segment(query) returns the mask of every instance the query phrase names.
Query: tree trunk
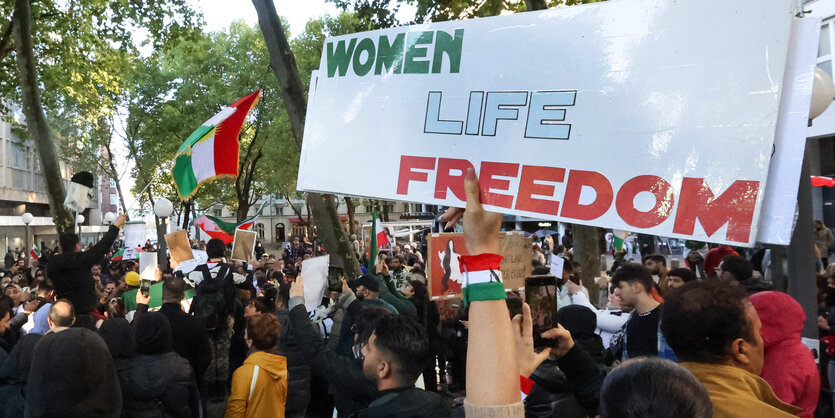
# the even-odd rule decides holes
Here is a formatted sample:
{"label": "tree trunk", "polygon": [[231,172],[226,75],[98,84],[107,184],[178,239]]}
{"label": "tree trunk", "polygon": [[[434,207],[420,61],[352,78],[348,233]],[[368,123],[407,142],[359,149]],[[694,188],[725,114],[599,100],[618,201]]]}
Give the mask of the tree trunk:
{"label": "tree trunk", "polygon": [[592,303],[605,303],[605,301],[598,301],[598,286],[594,283],[593,278],[601,272],[600,263],[599,228],[590,226],[578,225],[572,225],[573,231],[573,248],[574,260],[580,263],[582,270],[581,278],[584,286],[589,290],[589,295]]}
{"label": "tree trunk", "polygon": [[73,218],[68,210],[63,204],[66,197],[56,150],[40,99],[38,77],[32,41],[31,26],[31,9],[30,0],[16,0],[12,20],[15,26],[14,37],[19,74],[23,112],[26,118],[27,129],[36,146],[53,219],[58,234],[74,230]]}
{"label": "tree trunk", "polygon": [[118,176],[110,146],[110,139],[105,144],[105,148],[108,155],[108,162],[113,180],[114,180],[121,205],[123,210],[127,210],[127,207],[125,203],[124,195],[121,188],[120,180]]}
{"label": "tree trunk", "polygon": [[194,204],[192,199],[190,199],[183,203],[183,208],[182,212],[183,216],[182,223],[182,229],[186,230],[188,229],[188,225],[190,213]]}
{"label": "tree trunk", "polygon": [[[295,58],[277,14],[272,0],[252,0],[258,14],[260,27],[270,54],[270,63],[281,87],[281,93],[295,139],[301,149],[306,113],[306,102],[304,88],[299,76]],[[328,252],[341,259],[345,276],[349,280],[361,276],[361,270],[346,233],[340,224],[337,209],[332,198],[326,198],[316,193],[307,193],[307,201],[312,209],[317,228],[318,235]]]}
{"label": "tree trunk", "polygon": [[548,7],[546,3],[546,0],[525,0],[526,5],[528,11],[541,10],[547,9]]}
{"label": "tree trunk", "polygon": [[355,208],[354,203],[352,198],[348,196],[344,197],[346,203],[347,213],[349,225],[349,229],[348,231],[350,235],[356,234],[355,215]]}

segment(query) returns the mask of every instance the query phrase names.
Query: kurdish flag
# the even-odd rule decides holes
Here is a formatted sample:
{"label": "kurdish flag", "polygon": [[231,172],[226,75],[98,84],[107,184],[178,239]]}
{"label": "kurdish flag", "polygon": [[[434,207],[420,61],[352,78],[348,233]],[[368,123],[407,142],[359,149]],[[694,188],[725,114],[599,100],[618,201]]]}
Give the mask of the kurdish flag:
{"label": "kurdish flag", "polygon": [[175,186],[181,198],[185,200],[193,196],[203,182],[221,176],[238,177],[238,167],[239,143],[238,137],[243,123],[250,110],[254,107],[260,97],[260,90],[240,99],[229,107],[224,107],[216,114],[194,131],[185,141],[178,150],[174,162],[173,175]]}
{"label": "kurdish flag", "polygon": [[220,238],[226,245],[234,241],[234,231],[237,229],[249,230],[260,215],[267,201],[266,199],[261,205],[255,215],[239,223],[227,222],[212,216],[204,215],[194,220],[192,225],[199,227],[212,238]]}

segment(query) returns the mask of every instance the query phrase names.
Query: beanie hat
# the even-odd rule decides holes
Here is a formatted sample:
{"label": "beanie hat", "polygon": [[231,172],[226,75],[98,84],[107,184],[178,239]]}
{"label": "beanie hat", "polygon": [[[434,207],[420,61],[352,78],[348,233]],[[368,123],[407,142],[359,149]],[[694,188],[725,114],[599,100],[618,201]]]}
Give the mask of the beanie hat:
{"label": "beanie hat", "polygon": [[573,337],[577,338],[579,336],[585,337],[594,334],[597,327],[597,315],[590,309],[581,305],[568,305],[558,310],[558,322],[571,333]]}
{"label": "beanie hat", "polygon": [[134,271],[129,271],[125,276],[125,283],[129,286],[139,286],[140,284],[140,278],[139,274]]}
{"label": "beanie hat", "polygon": [[139,317],[135,322],[135,346],[137,354],[156,354],[171,351],[173,345],[171,328],[169,322],[165,316],[158,312],[149,312]]}

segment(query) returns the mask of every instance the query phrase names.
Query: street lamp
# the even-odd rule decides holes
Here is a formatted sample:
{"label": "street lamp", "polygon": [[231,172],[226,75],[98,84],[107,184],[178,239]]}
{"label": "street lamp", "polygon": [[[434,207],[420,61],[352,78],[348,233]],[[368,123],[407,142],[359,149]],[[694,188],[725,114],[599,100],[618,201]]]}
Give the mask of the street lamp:
{"label": "street lamp", "polygon": [[79,213],[76,217],[76,223],[78,226],[78,233],[80,237],[82,230],[82,225],[85,220],[85,219],[84,215],[80,214]]}
{"label": "street lamp", "polygon": [[21,219],[25,225],[25,247],[24,251],[25,255],[26,265],[29,266],[30,258],[30,239],[29,224],[34,221],[34,217],[31,213],[25,212],[21,217]]}
{"label": "street lamp", "polygon": [[160,220],[157,230],[158,246],[159,246],[158,255],[158,262],[160,271],[164,271],[167,263],[167,246],[164,237],[165,226],[168,218],[173,213],[174,209],[172,202],[164,197],[160,197],[154,204],[154,213]]}
{"label": "street lamp", "polygon": [[108,212],[104,214],[104,219],[107,224],[110,225],[114,222],[116,216],[115,215],[113,212]]}

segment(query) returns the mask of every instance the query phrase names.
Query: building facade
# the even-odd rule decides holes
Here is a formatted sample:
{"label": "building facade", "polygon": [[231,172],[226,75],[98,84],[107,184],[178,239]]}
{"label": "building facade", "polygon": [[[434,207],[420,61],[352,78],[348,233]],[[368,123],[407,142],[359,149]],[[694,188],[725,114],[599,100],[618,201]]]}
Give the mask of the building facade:
{"label": "building facade", "polygon": [[[22,141],[13,131],[11,123],[0,120],[0,251],[4,254],[8,251],[23,251],[26,247],[26,235],[28,230],[30,243],[44,243],[51,247],[57,239],[57,233],[53,223],[44,181],[62,181],[66,186],[72,174],[70,167],[62,161],[60,165],[61,179],[44,179],[36,152],[32,141]],[[100,203],[100,194],[98,186],[94,192],[90,207],[83,213],[85,220],[82,224],[82,241],[85,245],[96,240],[99,233],[103,231]],[[11,116],[17,123],[22,123],[24,118],[20,109],[13,106]],[[27,227],[20,216],[27,212],[34,215],[34,221]]]}

